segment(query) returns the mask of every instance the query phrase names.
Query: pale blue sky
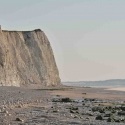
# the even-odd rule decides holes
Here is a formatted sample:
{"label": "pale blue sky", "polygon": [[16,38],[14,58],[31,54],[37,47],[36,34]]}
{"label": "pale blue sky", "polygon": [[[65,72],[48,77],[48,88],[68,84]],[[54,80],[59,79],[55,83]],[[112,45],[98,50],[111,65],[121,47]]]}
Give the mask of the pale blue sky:
{"label": "pale blue sky", "polygon": [[16,30],[30,30],[38,28],[42,29],[48,37],[51,43],[59,70],[62,81],[93,80],[114,79],[121,78],[125,78],[125,0],[9,0],[11,1],[5,0],[0,0],[0,13],[1,17],[0,19],[0,23],[3,29]]}

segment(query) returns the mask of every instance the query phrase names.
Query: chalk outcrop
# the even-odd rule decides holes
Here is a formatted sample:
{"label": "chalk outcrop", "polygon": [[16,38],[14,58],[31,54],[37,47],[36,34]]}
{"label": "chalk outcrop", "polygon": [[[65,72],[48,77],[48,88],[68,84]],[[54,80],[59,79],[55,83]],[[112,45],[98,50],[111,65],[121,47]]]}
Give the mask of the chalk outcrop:
{"label": "chalk outcrop", "polygon": [[11,31],[1,30],[0,28],[0,85],[7,86],[20,86],[28,84],[38,84],[44,86],[58,85],[60,84],[60,80],[58,70],[55,61],[52,49],[50,43],[42,30],[38,29],[31,31]]}

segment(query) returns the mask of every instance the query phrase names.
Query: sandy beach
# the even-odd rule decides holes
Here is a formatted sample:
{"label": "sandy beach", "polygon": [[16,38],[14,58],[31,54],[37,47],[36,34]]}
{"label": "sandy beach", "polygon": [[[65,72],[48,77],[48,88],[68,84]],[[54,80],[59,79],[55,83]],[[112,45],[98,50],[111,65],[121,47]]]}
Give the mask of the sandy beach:
{"label": "sandy beach", "polygon": [[125,87],[121,87],[123,88],[119,87],[115,88],[117,87],[113,88],[109,88],[106,90],[110,90],[121,91],[125,91]]}
{"label": "sandy beach", "polygon": [[108,88],[98,88],[82,87],[67,87],[63,90],[57,90],[51,91],[51,94],[54,95],[60,95],[65,97],[76,98],[95,98],[102,99],[117,100],[125,100],[125,96],[123,95],[125,95],[124,88],[119,89],[117,88],[113,88],[115,89],[111,88],[107,89]]}

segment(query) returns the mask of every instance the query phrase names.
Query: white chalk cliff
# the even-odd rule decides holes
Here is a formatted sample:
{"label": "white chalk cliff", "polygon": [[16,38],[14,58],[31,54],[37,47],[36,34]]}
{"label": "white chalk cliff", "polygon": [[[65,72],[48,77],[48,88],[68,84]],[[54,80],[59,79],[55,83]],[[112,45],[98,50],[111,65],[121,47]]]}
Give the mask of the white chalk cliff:
{"label": "white chalk cliff", "polygon": [[60,84],[60,80],[58,71],[54,57],[52,49],[50,43],[47,38],[43,31],[39,30],[41,29],[35,29],[37,30],[29,31],[12,31],[0,30],[0,85],[7,86],[20,86],[28,84],[38,84],[44,86],[49,86],[53,85],[55,86]]}

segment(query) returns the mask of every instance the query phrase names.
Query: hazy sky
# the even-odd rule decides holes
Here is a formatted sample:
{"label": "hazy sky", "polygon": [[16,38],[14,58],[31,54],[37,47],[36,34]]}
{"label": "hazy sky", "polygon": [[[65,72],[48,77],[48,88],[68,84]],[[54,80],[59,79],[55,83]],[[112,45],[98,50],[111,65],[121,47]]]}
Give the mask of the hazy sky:
{"label": "hazy sky", "polygon": [[30,30],[38,28],[42,29],[48,37],[51,43],[59,70],[62,81],[93,80],[114,79],[121,78],[125,78],[125,0],[0,0],[0,23],[3,29],[16,30]]}

